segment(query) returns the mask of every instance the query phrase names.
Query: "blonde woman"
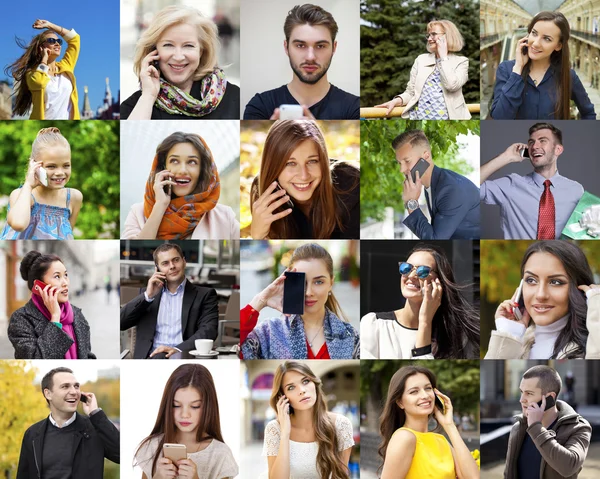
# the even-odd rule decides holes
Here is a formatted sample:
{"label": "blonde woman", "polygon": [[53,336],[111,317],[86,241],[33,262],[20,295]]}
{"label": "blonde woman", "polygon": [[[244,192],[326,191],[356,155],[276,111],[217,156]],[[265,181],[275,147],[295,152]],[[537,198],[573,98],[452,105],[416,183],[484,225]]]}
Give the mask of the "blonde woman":
{"label": "blonde woman", "polygon": [[216,24],[193,7],[181,6],[169,6],[157,13],[148,28],[141,36],[137,43],[134,58],[134,72],[138,76],[141,88],[121,104],[121,118],[138,120],[159,119],[239,119],[239,87],[227,82],[223,70],[217,66],[218,34]]}
{"label": "blonde woman", "polygon": [[265,429],[263,453],[268,459],[268,478],[318,478],[345,479],[349,477],[348,464],[353,444],[354,446],[352,424],[345,416],[328,412],[321,381],[308,366],[300,362],[286,361],[278,366],[273,382],[270,404],[277,414],[277,418],[268,423]]}
{"label": "blonde woman", "polygon": [[462,93],[462,88],[468,79],[468,58],[454,53],[461,51],[464,46],[464,40],[454,23],[448,20],[434,20],[428,24],[426,38],[428,53],[419,55],[413,65],[406,91],[387,102],[375,106],[386,108],[388,116],[395,107],[405,107],[401,117],[416,120],[430,119],[435,120],[463,120],[471,118]]}

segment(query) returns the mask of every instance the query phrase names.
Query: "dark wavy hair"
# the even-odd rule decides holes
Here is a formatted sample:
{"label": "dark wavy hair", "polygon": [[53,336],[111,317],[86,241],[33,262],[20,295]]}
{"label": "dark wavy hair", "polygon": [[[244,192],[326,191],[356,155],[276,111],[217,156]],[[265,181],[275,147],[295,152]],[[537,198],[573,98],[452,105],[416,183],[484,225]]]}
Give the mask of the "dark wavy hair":
{"label": "dark wavy hair", "polygon": [[575,244],[562,240],[545,240],[532,243],[525,252],[521,265],[521,277],[523,277],[525,265],[531,256],[536,253],[549,253],[556,257],[562,264],[569,278],[569,320],[564,328],[560,333],[555,343],[551,359],[556,359],[560,351],[570,343],[575,344],[576,348],[568,354],[567,359],[580,358],[585,356],[588,331],[586,324],[587,308],[588,310],[585,294],[578,289],[578,285],[588,285],[593,283],[593,274],[586,257],[582,250]]}
{"label": "dark wavy hair", "polygon": [[474,359],[479,358],[480,340],[480,323],[478,311],[468,302],[462,293],[470,286],[457,284],[449,261],[444,250],[436,246],[427,244],[418,244],[410,251],[409,256],[416,252],[427,252],[433,256],[436,266],[436,271],[441,283],[443,291],[441,303],[434,316],[432,326],[432,353],[436,359]]}
{"label": "dark wavy hair", "polygon": [[42,279],[52,264],[52,263],[57,261],[62,263],[61,258],[56,255],[50,254],[43,254],[37,251],[33,250],[25,255],[21,261],[20,268],[20,272],[21,276],[27,283],[29,290],[33,290],[33,285],[35,280],[39,280],[42,281]]}

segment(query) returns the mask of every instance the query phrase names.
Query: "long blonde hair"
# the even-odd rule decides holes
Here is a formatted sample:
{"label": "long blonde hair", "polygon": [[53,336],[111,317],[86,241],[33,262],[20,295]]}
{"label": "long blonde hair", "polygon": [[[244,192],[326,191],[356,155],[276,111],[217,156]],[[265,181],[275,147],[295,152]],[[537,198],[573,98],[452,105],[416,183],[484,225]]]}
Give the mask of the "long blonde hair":
{"label": "long blonde hair", "polygon": [[278,399],[284,394],[283,387],[283,379],[285,374],[290,371],[298,372],[314,383],[317,397],[313,409],[313,419],[316,441],[318,445],[317,462],[317,468],[320,477],[334,479],[346,479],[350,476],[348,468],[342,461],[335,425],[328,412],[321,381],[306,364],[295,361],[285,361],[276,368],[270,400],[270,405],[276,412]]}

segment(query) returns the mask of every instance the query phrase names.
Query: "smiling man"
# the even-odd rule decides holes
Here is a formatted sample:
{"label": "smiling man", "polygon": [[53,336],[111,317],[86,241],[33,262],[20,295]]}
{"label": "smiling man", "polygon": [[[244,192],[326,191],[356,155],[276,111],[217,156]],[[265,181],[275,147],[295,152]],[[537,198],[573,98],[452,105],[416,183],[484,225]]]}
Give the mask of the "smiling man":
{"label": "smiling man", "polygon": [[195,339],[216,339],[218,324],[218,301],[215,289],[197,286],[186,280],[185,275],[186,262],[181,248],[177,244],[165,243],[156,248],[153,253],[156,271],[149,280],[146,290],[121,308],[121,331],[137,326],[134,359],[153,358],[168,358],[177,352],[195,350]]}
{"label": "smiling man", "polygon": [[[41,388],[50,410],[50,416],[32,426],[24,433],[17,473],[17,479],[41,478],[45,479],[62,478],[75,478],[102,479],[104,472],[104,457],[115,463],[120,463],[120,435],[119,431],[98,405],[95,394],[82,391],[71,369],[61,367],[50,370],[42,379]],[[77,408],[80,402],[87,417],[78,413]]]}
{"label": "smiling man", "polygon": [[525,372],[520,384],[522,413],[516,416],[517,422],[513,425],[509,437],[504,475],[505,479],[530,478],[557,479],[561,478],[576,479],[581,470],[588,451],[592,430],[590,424],[567,403],[557,399],[563,382],[555,369],[543,365],[539,365],[531,368]]}
{"label": "smiling man", "polygon": [[[482,202],[500,206],[502,227],[505,239],[558,239],[568,220],[584,192],[582,185],[575,181],[565,178],[558,173],[557,160],[564,150],[561,130],[549,123],[535,123],[529,130],[529,139],[527,144],[519,143],[512,144],[501,154],[481,167],[480,173],[481,177],[480,198]],[[533,171],[524,177],[515,173],[493,180],[487,180],[491,175],[509,164],[522,162],[526,157],[522,154],[527,147]]]}
{"label": "smiling man", "polygon": [[327,73],[337,46],[336,36],[338,31],[338,26],[332,15],[321,7],[310,4],[304,4],[293,8],[287,15],[284,25],[284,49],[293,72],[293,77],[291,82],[276,89],[256,94],[247,105],[244,114],[244,119],[267,119],[276,120],[280,118],[279,106],[286,104],[303,105],[303,117],[330,120],[360,119],[360,104],[359,97],[346,92],[329,83]]}

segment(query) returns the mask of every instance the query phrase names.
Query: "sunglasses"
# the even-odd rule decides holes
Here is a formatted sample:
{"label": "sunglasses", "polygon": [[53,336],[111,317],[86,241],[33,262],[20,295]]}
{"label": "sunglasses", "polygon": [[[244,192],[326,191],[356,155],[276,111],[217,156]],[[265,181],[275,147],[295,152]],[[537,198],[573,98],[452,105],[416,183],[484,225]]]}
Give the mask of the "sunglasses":
{"label": "sunglasses", "polygon": [[63,40],[62,39],[50,37],[45,40],[45,43],[47,43],[51,45],[53,45],[57,43],[62,46],[63,42]]}
{"label": "sunglasses", "polygon": [[423,279],[427,278],[432,272],[437,272],[429,266],[422,265],[420,266],[416,266],[406,262],[399,262],[399,271],[402,276],[406,276],[411,275],[412,271],[416,269],[416,274],[418,278]]}

